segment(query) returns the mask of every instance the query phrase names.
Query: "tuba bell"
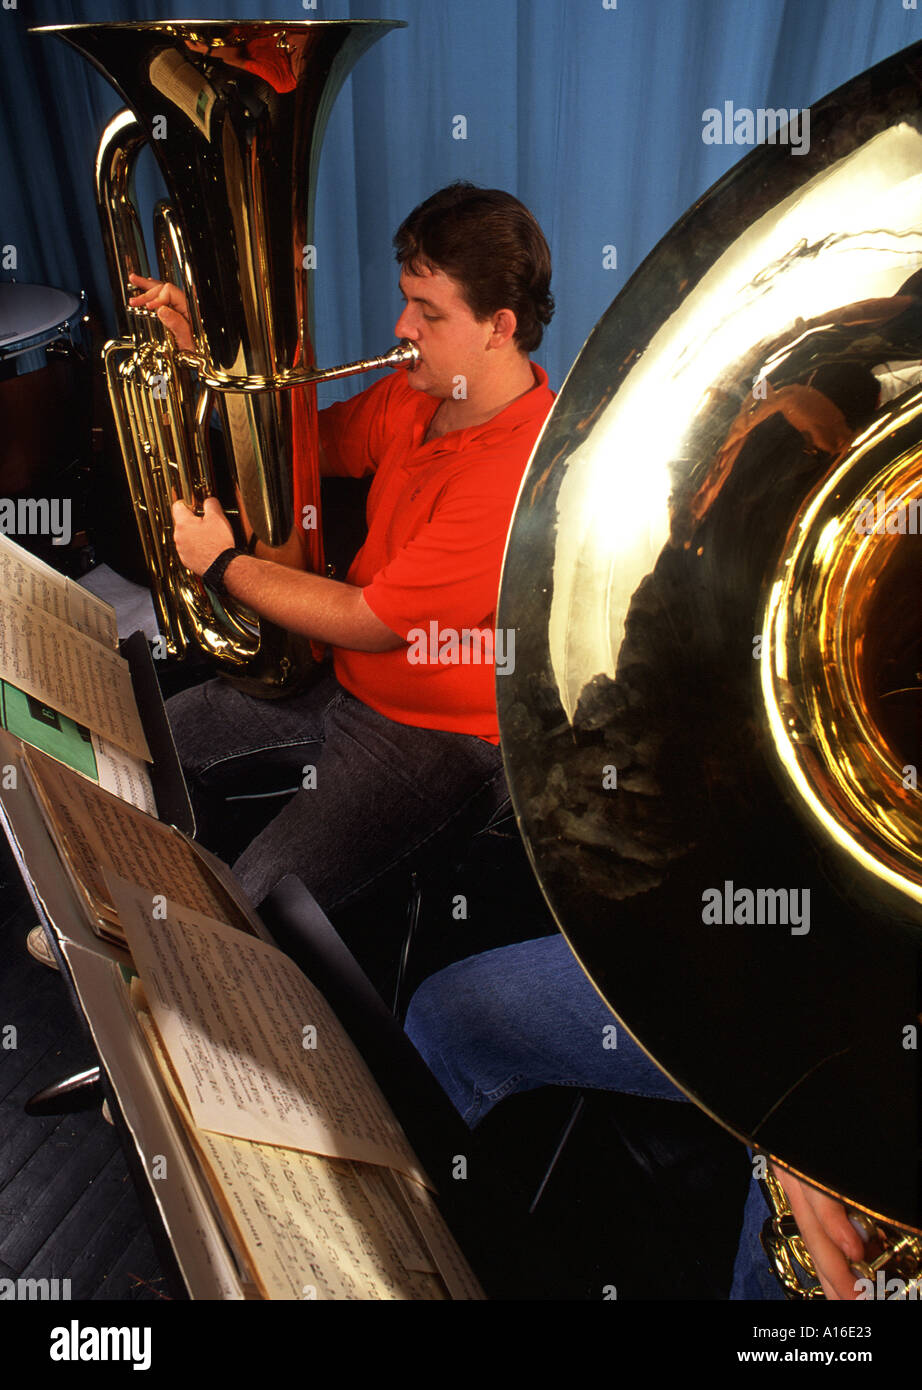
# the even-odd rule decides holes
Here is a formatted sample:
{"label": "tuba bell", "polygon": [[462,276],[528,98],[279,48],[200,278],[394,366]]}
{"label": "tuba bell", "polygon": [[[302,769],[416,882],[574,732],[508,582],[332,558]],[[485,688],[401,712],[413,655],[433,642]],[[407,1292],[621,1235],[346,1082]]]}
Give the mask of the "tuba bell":
{"label": "tuba bell", "polygon": [[[106,344],[103,355],[113,413],[166,653],[180,658],[196,645],[249,693],[270,697],[288,693],[302,683],[312,662],[310,642],[260,619],[244,606],[218,597],[180,563],[173,544],[171,506],[175,495],[199,512],[206,495],[217,495],[239,535],[237,542],[283,563],[323,572],[315,388],[317,381],[416,361],[416,348],[405,342],[384,355],[328,369],[317,369],[312,345],[313,203],[322,136],[333,101],[356,60],[398,21],[167,22],[56,26],[33,31],[58,35],[90,60],[129,104],[107,124],[96,157],[95,188],[121,337]],[[149,276],[144,237],[134,191],[136,158],[149,143],[170,195],[155,208],[153,231],[160,277],[183,288],[189,309],[195,351],[179,351],[155,314],[128,304],[130,272]],[[217,410],[227,462],[217,463],[210,448],[209,421]]]}
{"label": "tuba bell", "polygon": [[693,1101],[752,1149],[850,1204],[879,1232],[898,1227],[900,1278],[917,1280],[922,1264],[919,1134],[922,1121],[922,620],[922,45],[913,45],[799,114],[797,145],[781,125],[700,199],[642,264],[591,334],[555,402],[524,479],[507,545],[497,623],[516,630],[516,668],[496,684],[507,777],[526,848],[560,928],[595,985],[633,1037]]}

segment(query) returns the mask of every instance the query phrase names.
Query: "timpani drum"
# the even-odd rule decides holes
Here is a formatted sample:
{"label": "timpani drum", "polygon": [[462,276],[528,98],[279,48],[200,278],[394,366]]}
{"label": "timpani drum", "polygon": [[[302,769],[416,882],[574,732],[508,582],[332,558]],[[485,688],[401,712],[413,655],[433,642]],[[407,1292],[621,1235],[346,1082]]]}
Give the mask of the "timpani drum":
{"label": "timpani drum", "polygon": [[57,483],[75,461],[87,457],[89,445],[89,386],[87,366],[88,333],[85,297],[46,286],[0,282],[0,419],[3,428],[0,449],[0,495],[5,497],[61,490]]}

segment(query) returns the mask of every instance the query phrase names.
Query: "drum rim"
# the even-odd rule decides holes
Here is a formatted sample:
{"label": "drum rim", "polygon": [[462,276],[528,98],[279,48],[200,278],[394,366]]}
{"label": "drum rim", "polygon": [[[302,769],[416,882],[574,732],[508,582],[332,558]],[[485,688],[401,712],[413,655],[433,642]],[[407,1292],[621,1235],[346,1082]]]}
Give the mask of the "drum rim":
{"label": "drum rim", "polygon": [[37,290],[64,297],[72,306],[69,312],[29,334],[6,338],[0,325],[0,363],[9,361],[28,351],[39,349],[62,336],[68,336],[85,311],[85,298],[83,294],[51,286],[17,282],[0,282],[0,296],[8,289]]}

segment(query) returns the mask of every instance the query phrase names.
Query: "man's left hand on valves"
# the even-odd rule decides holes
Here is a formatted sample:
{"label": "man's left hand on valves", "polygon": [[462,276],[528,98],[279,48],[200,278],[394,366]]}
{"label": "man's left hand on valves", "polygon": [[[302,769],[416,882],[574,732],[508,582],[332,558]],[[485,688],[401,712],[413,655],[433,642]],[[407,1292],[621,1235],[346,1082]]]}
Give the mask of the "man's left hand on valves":
{"label": "man's left hand on valves", "polygon": [[222,552],[235,546],[233,531],[217,498],[209,495],[204,502],[203,515],[199,516],[182,501],[175,501],[172,508],[174,527],[174,540],[180,561],[197,575],[202,575]]}

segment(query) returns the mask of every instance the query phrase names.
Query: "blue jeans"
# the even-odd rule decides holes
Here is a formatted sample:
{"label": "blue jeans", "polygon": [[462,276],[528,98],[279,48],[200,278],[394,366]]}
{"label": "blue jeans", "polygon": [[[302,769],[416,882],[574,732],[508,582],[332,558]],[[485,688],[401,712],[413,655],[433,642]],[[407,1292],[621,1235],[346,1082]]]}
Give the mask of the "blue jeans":
{"label": "blue jeans", "polygon": [[197,838],[228,864],[255,905],[288,873],[296,874],[327,912],[364,892],[396,866],[451,836],[470,838],[508,805],[500,749],[474,736],[419,728],[391,721],[350,694],[327,671],[307,693],[278,700],[261,700],[245,695],[220,678],[174,695],[166,707],[196,818]]}
{"label": "blue jeans", "polygon": [[[412,997],[406,1020],[405,1030],[467,1124],[473,1128],[497,1102],[510,1095],[550,1084],[601,1089],[676,1101],[687,1100],[619,1025],[588,979],[562,936],[556,935],[487,952],[450,966],[427,979]],[[744,1212],[730,1298],[784,1299],[783,1290],[771,1274],[758,1237],[769,1211],[757,1182],[752,1179]]]}

